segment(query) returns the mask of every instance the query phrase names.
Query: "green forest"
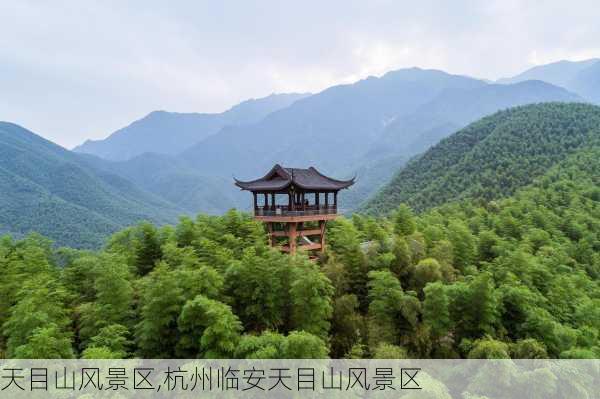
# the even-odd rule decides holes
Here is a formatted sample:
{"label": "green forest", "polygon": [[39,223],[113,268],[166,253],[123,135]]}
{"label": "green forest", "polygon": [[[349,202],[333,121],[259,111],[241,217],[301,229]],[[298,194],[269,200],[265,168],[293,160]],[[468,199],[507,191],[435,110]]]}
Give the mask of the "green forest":
{"label": "green forest", "polygon": [[454,201],[417,214],[403,203],[386,217],[355,215],[328,223],[328,250],[315,262],[302,255],[288,256],[268,247],[265,229],[248,214],[233,210],[222,216],[182,217],[176,226],[141,223],[113,234],[99,252],[58,247],[36,233],[16,241],[7,236],[0,240],[0,356],[8,358],[378,358],[599,358],[600,354],[600,148],[592,146],[569,155],[531,183],[503,199]]}
{"label": "green forest", "polygon": [[[482,119],[437,144],[399,171],[387,186],[355,214],[336,219],[327,225],[327,251],[314,261],[304,254],[289,256],[269,247],[266,229],[249,214],[232,210],[221,216],[181,217],[175,226],[141,222],[110,235],[100,249],[79,249],[59,246],[38,233],[16,238],[6,235],[0,239],[0,358],[497,358],[600,358],[600,108],[591,105],[550,103],[513,108]],[[20,134],[20,146],[26,150],[29,136]],[[36,148],[47,148],[58,154],[56,148],[39,142]],[[28,173],[32,181],[44,181],[36,174]]]}
{"label": "green forest", "polygon": [[513,194],[516,189],[532,183],[534,179],[546,173],[549,168],[581,149],[597,146],[600,142],[600,107],[588,104],[543,103],[511,108],[483,118],[441,141],[399,171],[388,185],[362,207],[362,211],[371,214],[385,214],[401,203],[406,203],[416,211],[426,210],[449,202],[470,199],[490,200]]}

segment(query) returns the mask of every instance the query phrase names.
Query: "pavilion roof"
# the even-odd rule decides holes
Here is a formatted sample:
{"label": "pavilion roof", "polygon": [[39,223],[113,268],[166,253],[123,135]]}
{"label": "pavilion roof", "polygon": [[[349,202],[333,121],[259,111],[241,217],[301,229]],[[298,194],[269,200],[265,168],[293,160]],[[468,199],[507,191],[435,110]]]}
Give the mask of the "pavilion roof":
{"label": "pavilion roof", "polygon": [[242,181],[235,179],[235,184],[243,190],[254,191],[281,191],[286,189],[292,185],[304,190],[317,191],[336,191],[347,188],[353,184],[355,179],[345,180],[338,180],[324,175],[312,166],[306,169],[298,168],[292,168],[282,167],[277,163],[264,177],[250,181]]}

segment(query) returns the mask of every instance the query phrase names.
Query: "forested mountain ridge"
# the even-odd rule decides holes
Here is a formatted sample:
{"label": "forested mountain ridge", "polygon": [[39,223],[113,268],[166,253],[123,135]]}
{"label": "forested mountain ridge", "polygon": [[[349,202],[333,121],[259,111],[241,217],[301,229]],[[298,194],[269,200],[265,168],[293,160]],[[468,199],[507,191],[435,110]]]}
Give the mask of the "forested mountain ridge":
{"label": "forested mountain ridge", "polygon": [[0,284],[0,352],[11,358],[175,358],[427,358],[599,358],[600,349],[600,147],[581,148],[509,198],[480,204],[472,200],[443,206],[415,217],[407,206],[400,206],[388,220],[356,215],[351,219],[340,219],[328,225],[329,252],[314,264],[302,255],[290,256],[269,248],[263,226],[248,215],[231,211],[220,217],[182,218],[177,226],[156,227],[146,223],[115,233],[101,252],[57,250],[37,235],[22,240],[0,239],[0,264],[3,274]]}
{"label": "forested mountain ridge", "polygon": [[211,114],[191,113],[181,113],[161,111],[155,111],[123,128],[118,130],[105,139],[101,140],[88,140],[73,151],[92,154],[109,160],[124,161],[147,152],[174,155],[193,145],[228,125],[239,125],[255,123],[270,113],[288,106],[294,102],[310,94],[290,93],[288,94],[274,94],[264,98],[247,100],[224,112]]}
{"label": "forested mountain ridge", "polygon": [[0,232],[21,235],[34,231],[51,237],[58,244],[79,247],[97,247],[103,243],[107,236],[119,229],[145,219],[160,223],[173,221],[181,211],[173,205],[138,188],[128,181],[116,175],[96,170],[81,162],[78,155],[54,144],[15,124],[0,121]]}
{"label": "forested mountain ridge", "polygon": [[440,142],[399,171],[390,182],[371,200],[362,208],[369,213],[386,213],[403,202],[420,211],[448,202],[469,198],[489,200],[512,194],[516,189],[532,182],[534,178],[543,174],[549,168],[579,149],[597,142],[600,138],[600,107],[584,104],[547,103],[514,108],[483,118]]}
{"label": "forested mountain ridge", "polygon": [[492,84],[471,89],[450,89],[442,91],[435,99],[421,106],[413,113],[405,117],[396,119],[387,126],[379,139],[357,164],[361,165],[355,172],[359,177],[356,185],[348,192],[342,193],[342,199],[354,210],[393,178],[393,176],[410,158],[424,151],[444,138],[478,119],[503,109],[521,105],[553,101],[580,102],[582,98],[563,89],[541,81],[528,81],[509,85]]}
{"label": "forested mountain ridge", "polygon": [[97,169],[106,171],[120,176],[134,183],[143,189],[154,194],[175,205],[189,214],[194,214],[200,212],[208,214],[221,214],[232,208],[246,209],[250,204],[246,195],[233,187],[231,177],[215,176],[206,176],[177,157],[153,153],[145,153],[124,161],[109,161],[87,154],[80,154],[83,159]]}

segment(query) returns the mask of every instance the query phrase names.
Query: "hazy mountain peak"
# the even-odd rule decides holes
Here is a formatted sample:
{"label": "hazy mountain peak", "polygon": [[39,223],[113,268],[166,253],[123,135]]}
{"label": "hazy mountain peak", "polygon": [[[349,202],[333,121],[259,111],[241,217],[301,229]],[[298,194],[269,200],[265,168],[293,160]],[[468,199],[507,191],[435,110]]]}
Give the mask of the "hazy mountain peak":
{"label": "hazy mountain peak", "polygon": [[497,83],[507,84],[508,83],[514,83],[527,80],[540,80],[560,86],[568,88],[569,82],[574,79],[577,74],[587,68],[597,63],[600,59],[598,58],[594,58],[582,61],[575,61],[563,60],[547,64],[535,66],[513,77],[499,79]]}
{"label": "hazy mountain peak", "polygon": [[501,79],[497,83],[513,83],[528,80],[539,80],[563,87],[583,97],[585,100],[600,104],[600,58],[594,58],[582,61],[570,61],[564,60],[531,68],[524,72],[511,78]]}
{"label": "hazy mountain peak", "polygon": [[213,114],[205,113],[182,113],[160,110],[151,112],[146,116],[115,132],[105,139],[101,140],[87,140],[73,151],[92,154],[110,160],[125,160],[146,152],[154,152],[166,154],[175,154],[187,148],[218,131],[225,126],[255,123],[274,111],[287,107],[299,99],[310,96],[306,93],[285,93],[283,94],[272,94],[263,98],[247,100],[222,113]]}

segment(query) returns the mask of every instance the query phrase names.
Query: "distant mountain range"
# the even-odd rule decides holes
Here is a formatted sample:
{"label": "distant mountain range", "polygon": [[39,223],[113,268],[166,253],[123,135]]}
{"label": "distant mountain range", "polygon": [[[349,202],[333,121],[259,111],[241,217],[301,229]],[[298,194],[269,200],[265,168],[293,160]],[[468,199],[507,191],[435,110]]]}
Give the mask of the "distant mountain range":
{"label": "distant mountain range", "polygon": [[296,102],[289,107],[272,113],[256,124],[226,128],[183,152],[181,157],[197,168],[213,174],[235,174],[243,178],[249,178],[267,170],[276,162],[287,165],[305,165],[316,164],[323,170],[334,174],[343,169],[350,170],[358,166],[355,162],[360,161],[366,149],[375,144],[388,124],[395,119],[409,115],[447,89],[468,89],[484,86],[484,82],[467,77],[452,75],[439,71],[412,68],[388,73],[380,78],[371,77],[353,84],[334,86],[322,92]]}
{"label": "distant mountain range", "polygon": [[[137,159],[131,158],[105,168],[192,212],[202,211],[220,213],[233,206],[245,208],[249,203],[230,183],[232,175],[244,179],[261,175],[275,163],[300,166],[315,165],[326,173],[342,178],[358,175],[357,184],[349,191],[343,193],[341,200],[347,209],[355,208],[385,183],[409,159],[446,136],[483,116],[501,109],[524,104],[551,101],[585,101],[580,97],[562,88],[543,82],[527,82],[503,85],[487,83],[481,80],[446,73],[442,71],[412,68],[390,72],[379,78],[371,77],[352,84],[335,86],[313,95],[296,98],[287,106],[273,111],[257,121],[227,125],[209,135],[199,134],[197,142],[178,153],[156,150],[169,157],[147,154]],[[169,148],[174,132],[164,128],[161,142],[154,137],[161,137],[159,133],[152,133],[156,147]],[[116,159],[88,146],[75,149],[108,159]],[[141,139],[125,129],[108,138],[123,136],[134,142]],[[129,146],[140,150],[144,145],[140,143]],[[158,124],[153,132],[160,132]]]}
{"label": "distant mountain range", "polygon": [[600,104],[600,59],[596,58],[587,60],[575,62],[566,60],[534,67],[524,72],[513,77],[499,80],[498,83],[514,83],[529,80],[541,80],[567,89],[579,95],[589,101]]}
{"label": "distant mountain range", "polygon": [[[352,84],[334,86],[316,94],[280,94],[242,103],[220,114],[182,114],[157,111],[114,133],[104,140],[88,141],[71,152],[53,144],[16,125],[5,123],[1,124],[0,158],[0,233],[24,234],[35,229],[63,244],[84,247],[97,247],[106,234],[143,219],[161,223],[174,221],[179,214],[221,213],[232,207],[247,209],[251,200],[233,186],[232,177],[247,179],[261,175],[275,163],[301,167],[312,165],[335,177],[346,178],[357,175],[357,184],[341,195],[342,208],[349,211],[357,208],[393,179],[397,187],[398,176],[415,173],[415,165],[402,169],[408,161],[421,162],[419,154],[446,137],[485,116],[512,107],[538,103],[598,101],[600,64],[596,59],[583,62],[564,62],[537,67],[511,78],[493,83],[441,71],[412,68],[390,72],[379,78],[371,77]],[[390,186],[360,209],[376,209]],[[419,209],[420,205],[410,199],[411,190],[406,189],[406,196],[389,196],[392,202],[407,201]]]}
{"label": "distant mountain range", "polygon": [[213,114],[191,113],[178,113],[162,111],[155,111],[123,128],[113,133],[107,138],[103,140],[89,140],[73,150],[78,152],[93,154],[108,160],[123,161],[144,153],[151,152],[166,154],[175,154],[182,151],[205,138],[217,132],[228,124],[233,126],[253,123],[259,121],[267,115],[279,109],[287,107],[295,101],[310,95],[306,94],[290,93],[292,94],[274,94],[264,98],[248,100],[241,103],[222,113]]}

